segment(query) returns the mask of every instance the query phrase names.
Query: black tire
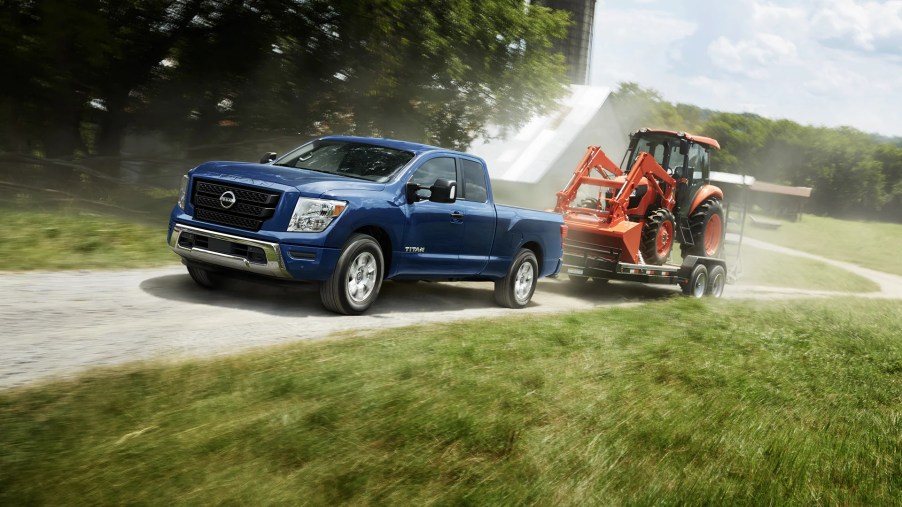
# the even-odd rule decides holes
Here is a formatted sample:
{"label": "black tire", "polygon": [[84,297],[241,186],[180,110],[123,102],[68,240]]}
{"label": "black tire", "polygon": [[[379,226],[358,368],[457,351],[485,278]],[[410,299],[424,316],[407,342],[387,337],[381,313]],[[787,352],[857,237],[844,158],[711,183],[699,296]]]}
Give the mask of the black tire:
{"label": "black tire", "polygon": [[531,250],[521,249],[514,258],[507,274],[504,278],[495,282],[494,294],[496,301],[500,306],[517,309],[525,307],[529,302],[535,290],[539,274],[536,256]]}
{"label": "black tire", "polygon": [[705,257],[722,257],[725,229],[724,211],[721,201],[715,198],[709,198],[702,202],[689,217],[689,224],[692,237],[693,245],[681,245],[681,253],[684,258],[689,255],[693,255]]}
{"label": "black tire", "polygon": [[645,262],[652,265],[662,265],[668,261],[673,246],[675,226],[673,214],[669,210],[661,208],[651,213],[648,217],[642,232],[642,236],[640,244],[640,251]]}
{"label": "black tire", "polygon": [[383,255],[379,244],[373,237],[363,234],[354,234],[345,245],[334,271],[328,279],[322,283],[320,290],[322,304],[327,310],[346,315],[357,315],[366,311],[377,298],[383,281],[384,265]]}
{"label": "black tire", "polygon": [[680,286],[684,294],[691,297],[700,298],[704,296],[707,290],[708,282],[708,269],[702,264],[697,264],[693,269],[687,283],[681,283]]}
{"label": "black tire", "polygon": [[215,290],[221,287],[221,278],[218,273],[200,268],[188,266],[187,269],[190,276],[195,283],[201,287],[210,290]]}
{"label": "black tire", "polygon": [[717,265],[711,268],[708,275],[708,280],[706,290],[706,294],[715,298],[720,298],[723,292],[726,280],[726,272],[723,266]]}

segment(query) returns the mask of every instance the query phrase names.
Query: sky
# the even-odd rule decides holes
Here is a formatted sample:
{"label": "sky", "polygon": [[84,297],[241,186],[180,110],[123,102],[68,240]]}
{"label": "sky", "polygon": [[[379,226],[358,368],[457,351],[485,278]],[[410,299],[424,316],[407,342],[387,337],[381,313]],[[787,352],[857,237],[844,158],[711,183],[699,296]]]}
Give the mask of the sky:
{"label": "sky", "polygon": [[590,84],[615,89],[619,82],[631,81],[655,90],[668,102],[689,104],[725,112],[752,112],[771,119],[787,118],[802,124],[833,127],[844,125],[888,136],[902,136],[902,0],[872,1],[850,0],[598,0],[589,73]]}

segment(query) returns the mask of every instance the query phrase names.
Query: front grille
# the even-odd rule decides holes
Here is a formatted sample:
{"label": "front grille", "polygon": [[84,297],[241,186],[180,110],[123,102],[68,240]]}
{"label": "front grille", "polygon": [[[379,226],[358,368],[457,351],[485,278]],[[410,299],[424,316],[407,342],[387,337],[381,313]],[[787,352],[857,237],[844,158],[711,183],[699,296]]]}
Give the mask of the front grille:
{"label": "front grille", "polygon": [[[214,183],[206,180],[196,180],[191,201],[195,208],[195,218],[203,221],[226,225],[247,230],[258,231],[261,227],[263,222],[273,216],[281,194],[277,192],[253,189],[229,184]],[[220,197],[228,191],[235,195],[235,203],[227,209],[221,205]]]}
{"label": "front grille", "polygon": [[262,248],[219,239],[200,234],[185,232],[180,235],[178,243],[181,247],[190,249],[197,248],[220,253],[244,258],[252,263],[265,265],[267,261],[265,253]]}

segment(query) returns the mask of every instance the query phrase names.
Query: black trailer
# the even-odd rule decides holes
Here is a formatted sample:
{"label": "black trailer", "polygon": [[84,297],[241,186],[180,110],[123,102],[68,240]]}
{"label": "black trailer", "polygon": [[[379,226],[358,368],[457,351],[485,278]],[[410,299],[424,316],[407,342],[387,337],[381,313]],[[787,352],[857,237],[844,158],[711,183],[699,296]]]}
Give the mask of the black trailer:
{"label": "black trailer", "polygon": [[661,265],[636,264],[620,262],[621,249],[601,246],[567,238],[564,243],[564,251],[562,272],[568,275],[572,283],[582,283],[590,278],[598,280],[618,280],[654,284],[679,285],[684,294],[694,297],[710,296],[721,297],[727,278],[727,265],[725,260],[721,258],[692,256],[685,257],[681,265],[665,264]]}

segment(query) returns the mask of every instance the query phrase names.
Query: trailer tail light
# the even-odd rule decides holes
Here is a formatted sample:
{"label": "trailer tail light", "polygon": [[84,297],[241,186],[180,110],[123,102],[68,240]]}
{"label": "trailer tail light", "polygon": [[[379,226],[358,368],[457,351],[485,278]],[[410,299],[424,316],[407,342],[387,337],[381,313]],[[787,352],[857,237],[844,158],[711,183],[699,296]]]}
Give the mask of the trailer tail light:
{"label": "trailer tail light", "polygon": [[568,233],[568,227],[565,223],[560,225],[561,235],[561,246],[563,249]]}

